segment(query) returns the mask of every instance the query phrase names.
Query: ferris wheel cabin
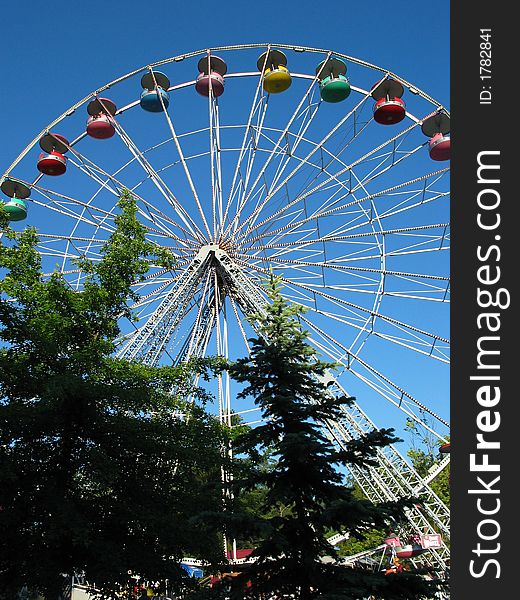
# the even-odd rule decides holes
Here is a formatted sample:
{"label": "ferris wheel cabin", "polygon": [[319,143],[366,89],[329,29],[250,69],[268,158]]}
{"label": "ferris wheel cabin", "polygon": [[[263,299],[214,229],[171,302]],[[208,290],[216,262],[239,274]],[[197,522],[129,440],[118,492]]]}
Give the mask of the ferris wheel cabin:
{"label": "ferris wheel cabin", "polygon": [[209,55],[202,58],[198,63],[199,74],[196,80],[195,89],[201,96],[209,97],[211,93],[214,97],[218,97],[222,95],[224,91],[224,77],[227,71],[227,66],[224,60],[214,55]]}
{"label": "ferris wheel cabin", "polygon": [[261,55],[257,62],[257,68],[263,75],[263,89],[270,94],[280,93],[288,89],[292,82],[291,76],[287,67],[287,59],[284,53],[279,50],[270,50]]}
{"label": "ferris wheel cabin", "polygon": [[450,137],[450,118],[445,112],[439,112],[424,120],[421,127],[423,133],[430,138],[428,143],[430,158],[436,161],[444,161],[450,159],[450,150],[451,146]]}
{"label": "ferris wheel cabin", "polygon": [[405,104],[401,97],[404,93],[404,88],[400,82],[393,79],[384,79],[374,85],[371,91],[371,95],[376,101],[373,108],[373,113],[374,119],[378,124],[389,125],[397,124],[405,118],[406,113]]}
{"label": "ferris wheel cabin", "polygon": [[88,116],[86,131],[89,136],[98,139],[106,139],[110,138],[115,134],[114,117],[117,109],[115,104],[110,100],[106,98],[96,98],[89,103],[87,107]]}
{"label": "ferris wheel cabin", "polygon": [[9,221],[20,221],[25,219],[27,215],[27,204],[25,201],[30,195],[30,188],[22,182],[12,179],[6,179],[1,184],[0,188],[3,193],[11,199],[3,203],[3,208],[7,214]]}
{"label": "ferris wheel cabin", "polygon": [[336,58],[330,58],[319,63],[316,69],[316,75],[319,81],[320,95],[323,101],[331,103],[341,102],[349,96],[351,91],[350,85],[346,77],[347,67],[345,62]]}
{"label": "ferris wheel cabin", "polygon": [[169,102],[169,95],[168,90],[170,86],[170,79],[164,74],[157,71],[150,71],[141,77],[141,85],[143,88],[140,99],[140,107],[149,112],[163,112],[168,108]]}
{"label": "ferris wheel cabin", "polygon": [[40,139],[39,145],[44,152],[40,154],[37,164],[38,170],[42,173],[49,176],[58,176],[66,173],[66,164],[67,158],[63,155],[69,150],[69,143],[66,138],[58,134],[54,134],[49,132]]}

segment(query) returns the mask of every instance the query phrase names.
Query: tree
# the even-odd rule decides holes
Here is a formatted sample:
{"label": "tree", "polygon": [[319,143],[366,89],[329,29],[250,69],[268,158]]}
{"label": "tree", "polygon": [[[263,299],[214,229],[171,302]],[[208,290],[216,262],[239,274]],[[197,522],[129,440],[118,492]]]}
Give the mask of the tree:
{"label": "tree", "polygon": [[[346,531],[354,538],[363,538],[364,534],[375,527],[391,527],[403,514],[403,508],[414,500],[379,505],[354,497],[352,488],[345,487],[339,465],[354,464],[363,468],[374,463],[377,448],[396,441],[391,430],[372,431],[359,439],[353,440],[342,450],[336,449],[326,437],[321,426],[328,419],[340,419],[342,407],[353,400],[345,397],[338,398],[329,393],[319,378],[333,365],[316,359],[314,349],[307,343],[307,333],[300,328],[298,317],[303,308],[289,305],[280,294],[280,281],[272,276],[267,287],[271,302],[264,312],[251,316],[259,325],[259,335],[252,340],[251,355],[231,365],[230,374],[236,381],[246,385],[239,397],[252,397],[261,410],[265,424],[250,430],[239,439],[239,450],[253,456],[269,449],[277,462],[272,470],[254,470],[238,484],[245,490],[264,487],[266,492],[259,518],[248,519],[246,514],[235,514],[228,527],[247,527],[261,536],[261,541],[252,555],[256,559],[236,581],[235,591],[236,597],[283,597],[291,594],[303,600],[314,598],[362,599],[370,596],[387,599],[428,597],[433,585],[413,573],[402,573],[388,576],[359,568],[347,568],[336,561],[338,555],[326,539],[330,529]],[[324,556],[330,556],[333,561],[323,561]]]}
{"label": "tree", "polygon": [[146,274],[149,261],[171,268],[172,257],[146,240],[144,227],[137,221],[135,200],[126,192],[120,199],[115,231],[102,250],[101,260],[95,264],[80,258],[77,263],[85,278],[82,292],[74,291],[59,273],[43,278],[35,230],[31,228],[19,234],[5,229],[6,244],[0,247],[0,267],[5,271],[0,286],[0,337],[5,345],[0,350],[0,574],[0,598],[12,598],[22,586],[55,600],[72,573],[82,573],[90,584],[109,593],[128,580],[129,571],[153,581],[169,578],[171,590],[183,578],[178,563],[182,555],[194,555],[214,562],[222,558],[221,537],[213,523],[194,519],[198,511],[218,510],[221,504],[220,475],[223,430],[200,406],[208,397],[191,383],[195,372],[211,375],[212,362],[154,368],[113,358],[120,316],[133,317],[126,301],[133,298],[132,285]]}
{"label": "tree", "polygon": [[[363,532],[363,538],[350,537],[339,543],[338,554],[345,557],[351,556],[366,551],[371,550],[381,545],[388,536],[389,531],[387,526],[380,528],[373,528]],[[348,483],[352,488],[352,494],[353,498],[366,501],[367,497],[360,485],[351,479]]]}
{"label": "tree", "polygon": [[[415,422],[411,419],[407,419],[405,427],[411,433],[411,447],[407,453],[412,462],[413,467],[421,477],[426,477],[430,474],[430,470],[436,467],[444,458],[440,448],[447,442],[436,437],[431,434],[420,431]],[[450,505],[450,465],[448,464],[430,483],[431,488],[444,503],[448,506]],[[427,422],[426,415],[423,415],[423,419]]]}

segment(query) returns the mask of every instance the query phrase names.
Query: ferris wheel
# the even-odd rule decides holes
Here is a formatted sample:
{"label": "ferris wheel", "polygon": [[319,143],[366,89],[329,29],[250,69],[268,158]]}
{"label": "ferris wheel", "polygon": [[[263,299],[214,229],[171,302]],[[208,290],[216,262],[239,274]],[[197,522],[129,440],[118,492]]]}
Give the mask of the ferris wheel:
{"label": "ferris wheel", "polygon": [[[409,419],[446,443],[448,439],[449,289],[449,188],[450,118],[448,110],[426,93],[393,72],[339,52],[280,44],[252,44],[199,50],[164,59],[123,75],[78,101],[41,131],[4,172],[0,187],[12,226],[35,225],[39,231],[39,250],[48,274],[57,266],[73,287],[81,291],[85,275],[72,261],[80,257],[99,261],[101,248],[115,227],[116,203],[125,188],[133,194],[149,240],[171,250],[177,261],[170,271],[152,263],[147,277],[133,286],[141,298],[132,307],[139,323],[121,322],[122,335],[118,355],[153,365],[184,361],[191,357],[218,354],[233,358],[245,355],[254,328],[245,317],[264,310],[268,300],[263,283],[270,272],[281,277],[284,297],[308,309],[300,318],[318,355],[340,366],[323,377],[330,391],[356,397],[341,421],[326,423],[329,436],[338,446],[376,427],[397,427]],[[422,479],[394,446],[378,450],[378,465],[367,470],[352,468],[352,475],[370,499],[380,501],[420,495],[425,501],[408,512],[410,531],[416,535],[441,535],[445,542],[427,552],[432,564],[447,566],[450,511],[429,487],[430,479]],[[237,404],[230,380],[223,374],[217,382],[215,412],[227,423],[235,413],[252,426],[260,417],[254,405]]]}

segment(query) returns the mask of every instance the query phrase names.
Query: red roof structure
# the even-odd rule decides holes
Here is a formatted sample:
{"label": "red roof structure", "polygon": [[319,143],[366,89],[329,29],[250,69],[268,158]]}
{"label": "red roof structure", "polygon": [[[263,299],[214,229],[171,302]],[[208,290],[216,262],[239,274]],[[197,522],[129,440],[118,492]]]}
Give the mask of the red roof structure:
{"label": "red roof structure", "polygon": [[[237,549],[236,551],[236,559],[240,559],[247,558],[254,550],[254,548],[250,549]],[[233,555],[233,551],[228,551],[227,554],[227,558],[229,559],[233,559],[235,558]]]}

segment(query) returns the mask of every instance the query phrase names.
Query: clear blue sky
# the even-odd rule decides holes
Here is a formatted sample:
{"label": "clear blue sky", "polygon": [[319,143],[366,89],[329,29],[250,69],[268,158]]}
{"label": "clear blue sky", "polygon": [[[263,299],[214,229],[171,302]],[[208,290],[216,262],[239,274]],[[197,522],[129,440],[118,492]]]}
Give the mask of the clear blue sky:
{"label": "clear blue sky", "polygon": [[236,0],[181,2],[174,0],[124,0],[96,3],[74,0],[54,3],[27,0],[3,3],[0,48],[3,78],[0,109],[3,118],[2,171],[28,142],[56,116],[95,89],[121,75],[152,62],[188,51],[226,44],[281,42],[331,49],[360,58],[391,70],[429,93],[443,104],[449,106],[449,1],[373,0],[369,2],[296,0],[251,2]]}
{"label": "clear blue sky", "polygon": [[[0,174],[4,171],[29,142],[55,118],[76,102],[98,88],[120,76],[154,62],[186,52],[219,46],[247,43],[283,43],[335,50],[388,69],[425,91],[445,106],[449,108],[449,1],[434,2],[401,0],[364,2],[292,0],[281,2],[266,0],[256,3],[243,1],[195,2],[129,0],[97,3],[73,0],[63,4],[27,0],[22,3],[3,3],[0,54],[3,78],[0,109],[3,118]],[[444,399],[443,416],[447,418],[446,399],[448,382],[446,377],[434,394]],[[412,362],[405,377],[411,377],[415,368]],[[419,377],[415,383],[421,388]],[[447,322],[441,327],[446,332]]]}

